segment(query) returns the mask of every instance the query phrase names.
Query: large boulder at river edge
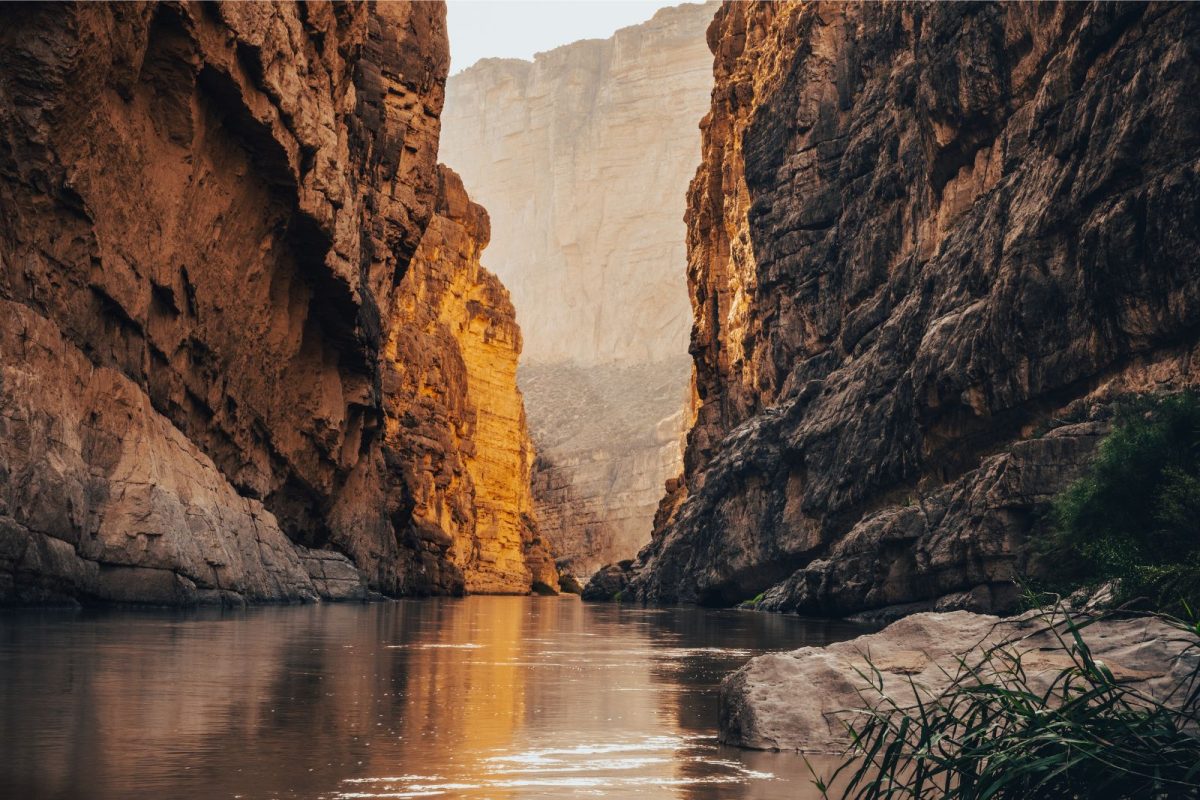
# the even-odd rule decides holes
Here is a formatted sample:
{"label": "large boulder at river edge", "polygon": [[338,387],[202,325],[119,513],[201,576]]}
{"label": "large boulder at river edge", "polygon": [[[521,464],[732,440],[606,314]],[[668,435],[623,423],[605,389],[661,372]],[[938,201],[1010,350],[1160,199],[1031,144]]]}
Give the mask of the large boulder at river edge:
{"label": "large boulder at river edge", "polygon": [[[884,693],[904,707],[914,702],[913,686],[919,687],[924,698],[947,689],[962,657],[969,665],[977,665],[985,649],[1001,644],[1023,654],[1022,663],[1032,686],[1046,685],[1072,661],[1047,628],[1046,619],[1036,612],[1010,619],[958,611],[947,613],[920,613],[901,620],[876,633],[823,647],[808,647],[756,657],[723,681],[720,692],[720,741],[749,748],[823,753],[842,752],[849,743],[845,723],[852,721],[856,712],[878,696],[865,677],[873,664],[882,680]],[[1155,619],[1098,620],[1081,631],[1095,658],[1105,662],[1117,679],[1150,696],[1164,698],[1200,665],[1200,648],[1195,637]]]}

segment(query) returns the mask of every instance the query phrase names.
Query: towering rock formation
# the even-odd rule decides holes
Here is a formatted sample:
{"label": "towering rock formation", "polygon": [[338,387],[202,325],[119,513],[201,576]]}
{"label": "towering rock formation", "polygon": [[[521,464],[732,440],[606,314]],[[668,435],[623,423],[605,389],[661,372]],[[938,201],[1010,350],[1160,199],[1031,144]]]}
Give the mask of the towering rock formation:
{"label": "towering rock formation", "polygon": [[731,603],[767,590],[764,607],[835,614],[919,601],[949,607],[996,608],[1011,600],[1013,573],[1024,568],[1023,544],[1042,530],[1046,501],[1078,473],[1104,430],[1111,400],[1123,393],[1176,388],[1200,381],[1200,271],[1200,10],[1177,4],[725,4],[709,30],[717,84],[704,129],[703,161],[691,188],[687,221],[698,409],[688,441],[683,485],[663,503],[656,537],[635,566],[629,591],[647,599]]}
{"label": "towering rock formation", "polygon": [[684,210],[687,183],[699,157],[697,123],[707,109],[713,77],[703,34],[717,6],[713,3],[664,9],[646,23],[619,30],[610,39],[582,41],[540,54],[532,61],[486,59],[449,79],[441,159],[460,171],[470,192],[492,212],[495,231],[487,262],[511,290],[526,343],[520,378],[539,455],[534,477],[539,520],[569,569],[585,575],[607,561],[630,557],[648,540],[654,509],[666,479],[678,474],[690,365],[685,353],[690,316],[684,279]]}
{"label": "towering rock formation", "polygon": [[[0,601],[39,601],[70,597],[177,603],[363,596],[367,585],[386,593],[457,591],[484,572],[478,531],[429,556],[427,520],[414,514],[418,497],[399,491],[425,466],[411,460],[412,439],[388,424],[413,403],[384,382],[401,283],[439,201],[436,154],[448,57],[443,6],[429,3],[329,4],[88,4],[4,7],[0,27],[0,470]],[[486,464],[490,445],[469,439],[484,424],[462,419],[456,440],[431,445],[473,451]],[[515,587],[529,572],[507,551],[493,561],[518,578],[481,578]],[[450,209],[434,226],[437,237],[455,220]],[[452,272],[462,271],[456,252],[444,260]],[[464,315],[505,314],[504,305]]]}
{"label": "towering rock formation", "polygon": [[558,588],[554,562],[536,534],[530,489],[533,454],[516,377],[521,338],[508,293],[496,277],[482,268],[479,255],[490,237],[487,211],[469,200],[456,173],[439,166],[440,191],[437,211],[399,288],[385,353],[386,441],[402,484],[390,495],[410,502],[412,543],[431,574],[449,569],[437,582],[444,591],[463,584],[469,592],[525,593],[534,581],[554,590]]}

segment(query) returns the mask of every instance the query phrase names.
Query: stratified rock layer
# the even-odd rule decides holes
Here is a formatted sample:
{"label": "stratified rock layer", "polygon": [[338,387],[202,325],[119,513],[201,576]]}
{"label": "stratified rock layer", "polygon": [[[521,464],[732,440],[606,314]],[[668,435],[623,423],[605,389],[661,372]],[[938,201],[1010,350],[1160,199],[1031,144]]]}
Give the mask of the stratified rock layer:
{"label": "stratified rock layer", "polygon": [[411,543],[436,589],[491,593],[526,593],[534,581],[557,590],[557,570],[534,524],[530,482],[533,454],[516,377],[521,336],[507,292],[496,277],[481,267],[480,254],[490,238],[487,212],[469,200],[457,175],[441,166],[438,210],[398,291],[386,350],[385,393],[388,398],[385,440],[402,485],[390,494],[409,503]]}
{"label": "stratified rock layer", "polygon": [[7,6],[0,13],[0,340],[0,601],[34,602],[75,597],[170,603],[363,597],[369,586],[387,593],[455,590],[413,548],[412,500],[392,491],[418,465],[405,460],[408,445],[383,435],[389,407],[382,357],[396,291],[429,224],[437,197],[436,150],[448,58],[443,7],[439,3],[370,4],[98,4]]}
{"label": "stratified rock layer", "polygon": [[533,420],[532,433],[538,449],[532,483],[540,529],[552,540],[563,572],[587,578],[603,565],[631,557],[648,541],[652,520],[666,480],[680,471],[686,397],[679,387],[687,384],[690,368],[685,359],[644,365],[524,365],[518,373]]}
{"label": "stratified rock layer", "polygon": [[984,611],[1010,603],[1025,541],[1040,532],[1046,501],[1078,474],[1108,423],[1110,400],[1121,393],[1176,389],[1200,380],[1200,281],[1195,262],[1200,243],[1200,11],[1182,4],[973,5],[728,3],[709,29],[717,82],[704,130],[703,161],[691,188],[687,219],[698,415],[686,448],[684,481],[663,503],[656,537],[635,565],[631,590],[646,599],[731,603],[767,591],[768,608],[840,615],[898,603],[949,601]]}
{"label": "stratified rock layer", "polygon": [[708,107],[712,61],[703,36],[717,5],[709,2],[662,9],[646,23],[621,29],[608,39],[584,40],[537,55],[534,60],[484,59],[448,80],[441,159],[459,172],[474,198],[491,210],[495,229],[488,262],[512,292],[526,340],[527,363],[650,363],[685,352],[690,319],[683,268],[686,263],[683,223],[686,189],[699,155],[698,123]]}
{"label": "stratified rock layer", "polygon": [[[526,341],[521,378],[539,458],[534,477],[539,522],[563,558],[563,568],[585,576],[605,562],[630,557],[649,539],[653,510],[666,480],[677,475],[690,368],[686,350],[690,317],[685,283],[684,212],[687,185],[699,156],[697,124],[707,108],[713,77],[703,34],[717,6],[713,3],[662,9],[648,22],[619,30],[610,39],[582,41],[540,54],[532,61],[485,59],[448,80],[442,159],[460,172],[473,196],[490,209],[495,225],[487,262],[510,289]],[[635,374],[647,378],[626,390]]]}

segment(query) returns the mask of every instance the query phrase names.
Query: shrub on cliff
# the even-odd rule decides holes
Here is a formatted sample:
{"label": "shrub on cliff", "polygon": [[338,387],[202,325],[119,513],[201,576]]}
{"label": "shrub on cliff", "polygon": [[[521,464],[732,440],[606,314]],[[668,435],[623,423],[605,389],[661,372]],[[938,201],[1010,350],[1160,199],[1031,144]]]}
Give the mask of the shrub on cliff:
{"label": "shrub on cliff", "polygon": [[1057,497],[1053,510],[1054,533],[1039,551],[1054,591],[1064,592],[1116,579],[1119,601],[1144,598],[1155,608],[1176,611],[1200,608],[1200,397],[1190,391],[1178,394],[1143,399],[1123,410],[1111,434],[1103,441],[1086,475]]}

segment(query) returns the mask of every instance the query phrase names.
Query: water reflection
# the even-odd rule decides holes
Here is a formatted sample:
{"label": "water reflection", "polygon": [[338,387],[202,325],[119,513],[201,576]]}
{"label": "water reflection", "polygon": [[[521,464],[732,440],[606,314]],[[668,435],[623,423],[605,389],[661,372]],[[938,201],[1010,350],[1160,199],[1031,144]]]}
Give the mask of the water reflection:
{"label": "water reflection", "polygon": [[582,797],[798,799],[812,794],[807,769],[797,756],[723,749],[714,742],[715,688],[721,677],[758,652],[824,643],[862,632],[854,627],[765,614],[584,605],[572,598],[475,598],[368,605],[338,605],[182,614],[140,612],[0,613],[0,796],[27,798],[299,798],[436,797],[505,800]]}

